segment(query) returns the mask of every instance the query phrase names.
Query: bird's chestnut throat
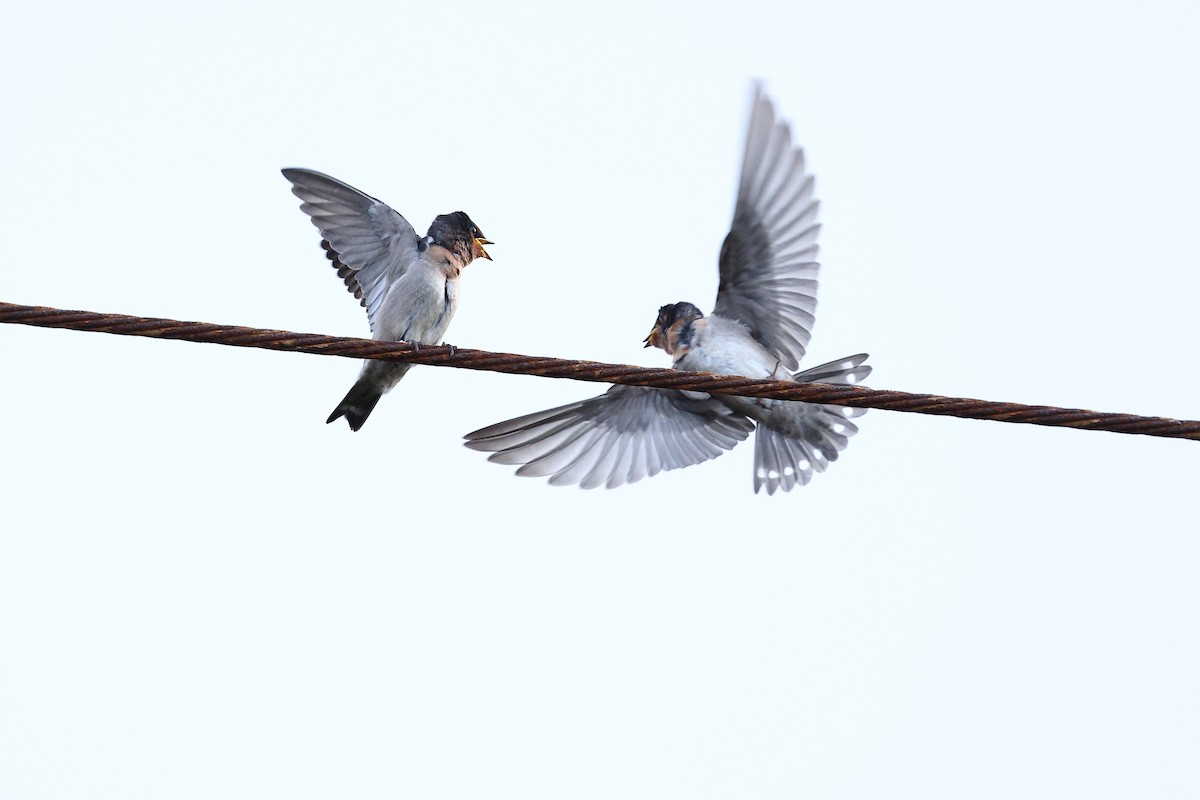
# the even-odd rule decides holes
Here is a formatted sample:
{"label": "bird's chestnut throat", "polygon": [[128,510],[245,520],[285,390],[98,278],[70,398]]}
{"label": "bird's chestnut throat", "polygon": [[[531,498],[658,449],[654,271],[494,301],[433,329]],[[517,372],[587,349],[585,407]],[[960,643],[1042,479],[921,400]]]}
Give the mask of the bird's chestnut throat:
{"label": "bird's chestnut throat", "polygon": [[698,319],[684,319],[672,324],[667,330],[664,350],[677,359],[685,355],[695,344],[702,335],[708,321],[704,318]]}

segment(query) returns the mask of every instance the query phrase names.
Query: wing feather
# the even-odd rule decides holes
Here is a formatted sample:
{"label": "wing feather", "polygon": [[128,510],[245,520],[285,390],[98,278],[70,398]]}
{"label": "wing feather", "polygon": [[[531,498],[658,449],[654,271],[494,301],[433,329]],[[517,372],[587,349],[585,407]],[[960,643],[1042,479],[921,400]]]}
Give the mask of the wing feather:
{"label": "wing feather", "polygon": [[733,223],[722,247],[720,258],[720,285],[713,313],[745,323],[754,337],[780,359],[785,369],[794,370],[803,356],[811,335],[818,287],[817,239],[819,202],[814,196],[814,177],[807,171],[803,151],[793,145],[789,125],[777,119],[772,103],[757,86],[754,98]]}
{"label": "wing feather", "polygon": [[281,171],[293,185],[293,193],[302,200],[301,209],[308,215],[323,237],[322,246],[348,289],[366,309],[372,332],[376,326],[376,316],[390,285],[395,282],[418,256],[418,237],[411,224],[386,204],[330,176],[308,169],[288,168]]}
{"label": "wing feather", "polygon": [[695,398],[678,391],[615,385],[604,395],[494,424],[466,435],[468,448],[492,453],[488,460],[506,464],[520,464],[517,475],[547,477],[552,485],[579,484],[582,488],[615,487],[669,470],[690,466],[716,457],[745,439],[755,426],[749,419],[732,412],[721,401],[709,397]]}

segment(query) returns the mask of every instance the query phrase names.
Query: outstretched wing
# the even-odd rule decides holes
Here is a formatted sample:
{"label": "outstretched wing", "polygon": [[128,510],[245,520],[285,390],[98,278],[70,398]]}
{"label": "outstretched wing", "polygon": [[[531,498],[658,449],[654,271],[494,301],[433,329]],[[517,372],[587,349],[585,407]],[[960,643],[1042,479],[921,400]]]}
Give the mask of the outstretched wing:
{"label": "outstretched wing", "polygon": [[491,452],[490,462],[519,465],[518,476],[550,476],[550,485],[580,484],[582,488],[615,487],[664,471],[682,468],[713,459],[745,439],[754,428],[752,421],[729,410],[723,403],[707,396],[696,400],[680,391],[617,385],[601,396],[498,423],[465,435],[467,448]]}
{"label": "outstretched wing", "polygon": [[289,168],[281,171],[293,185],[293,193],[302,200],[301,209],[309,216],[324,238],[322,246],[348,289],[366,309],[373,333],[376,326],[376,315],[390,285],[399,278],[418,255],[418,237],[411,224],[386,204],[334,178],[312,170]]}
{"label": "outstretched wing", "polygon": [[734,219],[720,252],[720,285],[713,313],[737,320],[748,326],[753,337],[779,358],[786,369],[794,370],[805,353],[814,319],[818,281],[817,238],[820,226],[816,222],[819,203],[814,196],[814,177],[806,171],[803,150],[793,145],[789,125],[777,119],[771,102],[758,86],[755,91]]}

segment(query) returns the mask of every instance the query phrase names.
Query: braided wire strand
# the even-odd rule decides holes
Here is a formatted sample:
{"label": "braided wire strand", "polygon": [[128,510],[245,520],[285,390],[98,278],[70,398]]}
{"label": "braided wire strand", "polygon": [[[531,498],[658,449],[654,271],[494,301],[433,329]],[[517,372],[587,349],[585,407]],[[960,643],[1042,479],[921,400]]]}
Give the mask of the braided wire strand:
{"label": "braided wire strand", "polygon": [[444,345],[432,346],[237,326],[62,309],[0,302],[0,323],[178,340],[341,357],[391,360],[506,373],[800,401],[933,415],[1185,439],[1200,440],[1200,421],[951,397],[851,386],[777,381],[677,370],[485,351]]}

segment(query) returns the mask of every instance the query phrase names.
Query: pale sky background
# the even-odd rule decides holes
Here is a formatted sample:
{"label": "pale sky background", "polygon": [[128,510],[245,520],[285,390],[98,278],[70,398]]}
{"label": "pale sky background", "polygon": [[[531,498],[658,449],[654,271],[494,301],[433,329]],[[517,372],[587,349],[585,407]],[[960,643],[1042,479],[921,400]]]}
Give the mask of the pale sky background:
{"label": "pale sky background", "polygon": [[[1200,794],[1200,541],[1195,509],[1200,443],[871,412],[840,461],[806,488],[773,497],[752,494],[749,442],[716,461],[609,492],[547,487],[460,446],[461,434],[494,421],[602,392],[603,386],[435,368],[415,369],[356,434],[323,422],[359,370],[355,361],[0,325],[0,798],[927,798],[1194,797]],[[279,168],[298,165],[328,172],[389,203],[423,231],[435,214],[465,209],[494,241],[494,262],[471,265],[448,341],[467,347],[663,366],[666,355],[640,346],[659,305],[685,299],[712,308],[719,246],[731,215],[752,77],[761,77],[807,150],[823,205],[821,304],[808,364],[868,350],[877,387],[1197,419],[1200,13],[1192,3],[805,3],[524,5],[292,2],[269,4],[7,3],[0,12],[0,233],[7,245],[0,300],[347,335],[367,335],[366,318],[332,273]]]}

